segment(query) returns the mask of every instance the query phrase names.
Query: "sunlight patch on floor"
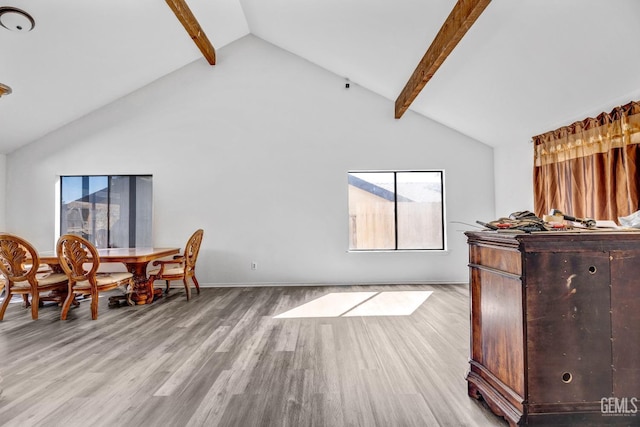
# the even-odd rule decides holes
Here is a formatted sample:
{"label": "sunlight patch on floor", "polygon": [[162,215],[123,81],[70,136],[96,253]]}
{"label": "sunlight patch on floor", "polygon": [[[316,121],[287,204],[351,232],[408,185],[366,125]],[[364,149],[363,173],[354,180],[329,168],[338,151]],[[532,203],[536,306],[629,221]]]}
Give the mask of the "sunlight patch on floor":
{"label": "sunlight patch on floor", "polygon": [[381,292],[377,295],[343,315],[344,317],[363,316],[407,316],[412,314],[432,293],[432,291],[391,291],[387,292]]}
{"label": "sunlight patch on floor", "polygon": [[377,292],[343,292],[339,293],[330,293],[314,300],[297,307],[279,315],[274,318],[289,318],[312,317],[339,317],[354,307],[370,298],[374,296]]}
{"label": "sunlight patch on floor", "polygon": [[273,317],[279,319],[288,318],[346,317],[367,316],[409,316],[434,292],[430,291],[387,291],[385,292],[346,292],[330,293],[278,315]]}

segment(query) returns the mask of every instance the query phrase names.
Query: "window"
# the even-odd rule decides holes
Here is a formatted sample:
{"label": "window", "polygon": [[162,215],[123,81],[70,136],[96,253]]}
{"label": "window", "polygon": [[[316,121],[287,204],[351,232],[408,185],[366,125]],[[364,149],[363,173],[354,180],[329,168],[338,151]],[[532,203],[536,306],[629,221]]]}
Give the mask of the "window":
{"label": "window", "polygon": [[62,234],[74,234],[82,236],[99,248],[136,247],[152,247],[152,177],[148,175],[136,176],[61,176],[60,230]]}
{"label": "window", "polygon": [[445,246],[444,234],[443,171],[378,171],[374,172],[348,172],[348,178],[350,250],[444,250]]}

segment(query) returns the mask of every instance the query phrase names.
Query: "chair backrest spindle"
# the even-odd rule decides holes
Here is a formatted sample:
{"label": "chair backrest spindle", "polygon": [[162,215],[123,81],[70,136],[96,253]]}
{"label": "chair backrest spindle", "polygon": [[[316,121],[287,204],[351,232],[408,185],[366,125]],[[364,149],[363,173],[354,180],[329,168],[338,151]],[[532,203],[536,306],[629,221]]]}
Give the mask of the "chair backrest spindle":
{"label": "chair backrest spindle", "polygon": [[[95,247],[85,239],[78,236],[66,235],[59,239],[56,249],[62,269],[72,280],[77,281],[89,280],[97,271],[100,265],[99,255]],[[88,263],[92,266],[88,269],[85,267]]]}

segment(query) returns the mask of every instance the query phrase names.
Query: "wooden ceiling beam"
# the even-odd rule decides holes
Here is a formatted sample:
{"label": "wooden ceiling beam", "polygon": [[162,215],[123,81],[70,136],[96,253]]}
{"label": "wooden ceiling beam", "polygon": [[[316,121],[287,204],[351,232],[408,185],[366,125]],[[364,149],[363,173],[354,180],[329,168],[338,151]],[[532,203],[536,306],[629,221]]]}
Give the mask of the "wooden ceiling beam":
{"label": "wooden ceiling beam", "polygon": [[418,95],[469,29],[489,4],[491,0],[458,0],[454,7],[439,31],[425,54],[395,102],[395,118],[400,119]]}
{"label": "wooden ceiling beam", "polygon": [[185,0],[166,0],[166,2],[172,10],[176,16],[200,50],[210,65],[215,65],[216,61],[216,57],[215,50],[213,46],[202,29],[195,17],[186,3]]}
{"label": "wooden ceiling beam", "polygon": [[12,93],[12,89],[8,86],[1,83],[0,84],[0,97],[2,97],[4,95],[10,94]]}

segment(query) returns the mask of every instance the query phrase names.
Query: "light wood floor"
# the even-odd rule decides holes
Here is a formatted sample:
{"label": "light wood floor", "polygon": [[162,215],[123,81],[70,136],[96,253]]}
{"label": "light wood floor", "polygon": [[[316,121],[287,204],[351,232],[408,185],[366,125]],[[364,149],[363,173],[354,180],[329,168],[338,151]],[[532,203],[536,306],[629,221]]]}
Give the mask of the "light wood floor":
{"label": "light wood floor", "polygon": [[[88,300],[70,312],[68,321],[58,321],[59,309],[56,305],[43,307],[36,322],[20,304],[11,304],[0,326],[0,389],[0,426],[282,426],[382,426],[506,426],[505,422],[492,414],[483,405],[467,396],[465,379],[469,350],[469,316],[467,285],[376,286],[237,288],[205,288],[187,303],[181,290],[148,306],[107,308],[107,297],[101,298],[98,321],[91,321]],[[371,316],[275,319],[277,315],[332,292],[397,291],[434,291],[428,299],[410,316]]]}

